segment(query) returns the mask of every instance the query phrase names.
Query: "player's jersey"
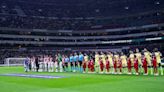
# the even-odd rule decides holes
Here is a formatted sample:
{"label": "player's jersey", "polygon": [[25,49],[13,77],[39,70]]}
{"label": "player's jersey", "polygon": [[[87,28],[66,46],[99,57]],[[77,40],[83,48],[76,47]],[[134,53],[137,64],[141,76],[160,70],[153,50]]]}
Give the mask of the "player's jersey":
{"label": "player's jersey", "polygon": [[112,55],[109,54],[107,55],[109,62],[113,62],[113,55],[111,54]]}
{"label": "player's jersey", "polygon": [[120,58],[122,63],[125,64],[127,63],[127,56],[126,55],[122,55]]}
{"label": "player's jersey", "polygon": [[135,55],[137,59],[139,64],[142,64],[142,57],[141,53],[136,53]]}
{"label": "player's jersey", "polygon": [[44,63],[47,63],[48,62],[48,58],[46,57],[44,57]]}
{"label": "player's jersey", "polygon": [[85,55],[81,54],[79,56],[79,61],[83,62],[82,61],[84,60],[84,56]]}
{"label": "player's jersey", "polygon": [[62,56],[60,54],[58,57],[58,62],[62,62]]}
{"label": "player's jersey", "polygon": [[99,60],[99,56],[100,58],[99,54],[96,54],[95,57],[95,63],[98,64]]}
{"label": "player's jersey", "polygon": [[155,56],[157,61],[157,63],[161,63],[161,58],[162,54],[158,51],[159,52],[155,52]]}
{"label": "player's jersey", "polygon": [[117,55],[114,55],[115,61],[118,62],[119,62],[119,55],[115,54]]}
{"label": "player's jersey", "polygon": [[74,62],[78,61],[78,55],[75,55],[74,58]]}
{"label": "player's jersey", "polygon": [[73,56],[70,56],[70,62],[73,62]]}
{"label": "player's jersey", "polygon": [[69,62],[69,58],[65,58],[65,63],[68,63]]}
{"label": "player's jersey", "polygon": [[101,57],[104,64],[106,63],[106,59],[105,61],[106,56],[103,54],[102,53]]}
{"label": "player's jersey", "polygon": [[65,57],[62,57],[62,63],[65,63]]}
{"label": "player's jersey", "polygon": [[130,58],[132,65],[134,62],[134,56],[135,58],[134,54],[130,54],[129,58]]}
{"label": "player's jersey", "polygon": [[49,62],[52,62],[52,57],[49,57]]}
{"label": "player's jersey", "polygon": [[147,51],[148,52],[144,52],[144,55],[147,61],[147,62],[151,63],[151,53]]}
{"label": "player's jersey", "polygon": [[84,60],[85,62],[89,62],[89,59],[87,55],[85,57],[84,55]]}
{"label": "player's jersey", "polygon": [[113,54],[109,54],[107,55],[108,59],[108,60],[110,64],[110,66],[113,66]]}

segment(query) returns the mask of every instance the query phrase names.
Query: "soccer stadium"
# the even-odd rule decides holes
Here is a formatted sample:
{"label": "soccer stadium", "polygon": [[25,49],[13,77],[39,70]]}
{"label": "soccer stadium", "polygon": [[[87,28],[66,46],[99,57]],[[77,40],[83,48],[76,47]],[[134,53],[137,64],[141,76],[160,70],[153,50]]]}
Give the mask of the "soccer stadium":
{"label": "soccer stadium", "polygon": [[164,0],[0,0],[0,92],[79,92],[164,92],[164,16]]}

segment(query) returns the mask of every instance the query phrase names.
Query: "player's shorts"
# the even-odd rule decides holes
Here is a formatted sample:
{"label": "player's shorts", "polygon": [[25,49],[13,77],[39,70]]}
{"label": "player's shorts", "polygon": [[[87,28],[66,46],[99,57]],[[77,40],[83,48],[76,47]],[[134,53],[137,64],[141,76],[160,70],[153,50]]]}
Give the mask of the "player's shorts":
{"label": "player's shorts", "polygon": [[154,68],[157,68],[157,61],[155,60],[154,59],[152,63]]}
{"label": "player's shorts", "polygon": [[65,62],[64,64],[67,68],[68,66],[68,62]]}
{"label": "player's shorts", "polygon": [[89,62],[88,67],[89,68],[92,70],[94,69],[94,63],[93,62]]}
{"label": "player's shorts", "polygon": [[132,64],[130,60],[127,62],[128,68],[132,68],[131,64],[132,66]]}
{"label": "player's shorts", "polygon": [[88,68],[92,67],[91,66],[91,62],[89,60],[88,64]]}
{"label": "player's shorts", "polygon": [[101,70],[102,68],[103,70],[104,66],[103,62],[99,62]]}
{"label": "player's shorts", "polygon": [[86,62],[83,63],[83,68],[86,68],[87,66]]}
{"label": "player's shorts", "polygon": [[113,62],[114,68],[117,68],[117,62],[115,61]]}
{"label": "player's shorts", "polygon": [[70,62],[70,65],[73,66],[73,62]]}
{"label": "player's shorts", "polygon": [[147,61],[145,59],[143,62],[143,67],[146,68],[147,66]]}
{"label": "player's shorts", "polygon": [[138,67],[138,62],[134,62],[134,68],[137,69]]}
{"label": "player's shorts", "polygon": [[78,61],[80,66],[82,66],[82,61]]}
{"label": "player's shorts", "polygon": [[110,64],[108,60],[106,63],[106,69],[109,69],[110,68]]}
{"label": "player's shorts", "polygon": [[122,62],[120,60],[118,63],[118,68],[122,68]]}

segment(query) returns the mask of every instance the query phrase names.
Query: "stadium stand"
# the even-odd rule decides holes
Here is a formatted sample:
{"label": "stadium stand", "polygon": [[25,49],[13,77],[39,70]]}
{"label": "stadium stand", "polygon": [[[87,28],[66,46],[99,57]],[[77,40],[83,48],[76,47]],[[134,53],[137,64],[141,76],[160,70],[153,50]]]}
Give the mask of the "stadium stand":
{"label": "stadium stand", "polygon": [[1,0],[0,3],[0,57],[1,63],[3,63],[3,59],[9,57],[20,57],[28,55],[30,53],[41,53],[39,54],[47,53],[51,54],[58,50],[70,52],[68,51],[73,50],[83,50],[104,49],[113,49],[118,48],[126,51],[127,49],[134,48],[139,48],[148,47],[150,50],[153,46],[158,47],[164,54],[164,48],[162,48],[164,45],[164,0],[111,0],[111,2],[108,0],[90,0],[27,0]]}

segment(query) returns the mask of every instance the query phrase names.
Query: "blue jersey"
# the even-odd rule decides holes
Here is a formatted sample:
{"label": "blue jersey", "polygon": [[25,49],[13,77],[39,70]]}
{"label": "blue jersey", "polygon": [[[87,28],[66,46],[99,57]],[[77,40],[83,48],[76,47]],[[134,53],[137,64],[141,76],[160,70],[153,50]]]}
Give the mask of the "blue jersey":
{"label": "blue jersey", "polygon": [[70,56],[70,62],[73,62],[74,58],[73,56]]}
{"label": "blue jersey", "polygon": [[74,58],[74,62],[78,61],[78,55],[75,55]]}
{"label": "blue jersey", "polygon": [[84,60],[84,56],[85,55],[81,54],[79,56],[79,61],[83,61]]}
{"label": "blue jersey", "polygon": [[66,63],[69,62],[69,58],[65,58],[65,61]]}
{"label": "blue jersey", "polygon": [[29,59],[27,57],[24,61],[24,65],[27,66],[29,63]]}

